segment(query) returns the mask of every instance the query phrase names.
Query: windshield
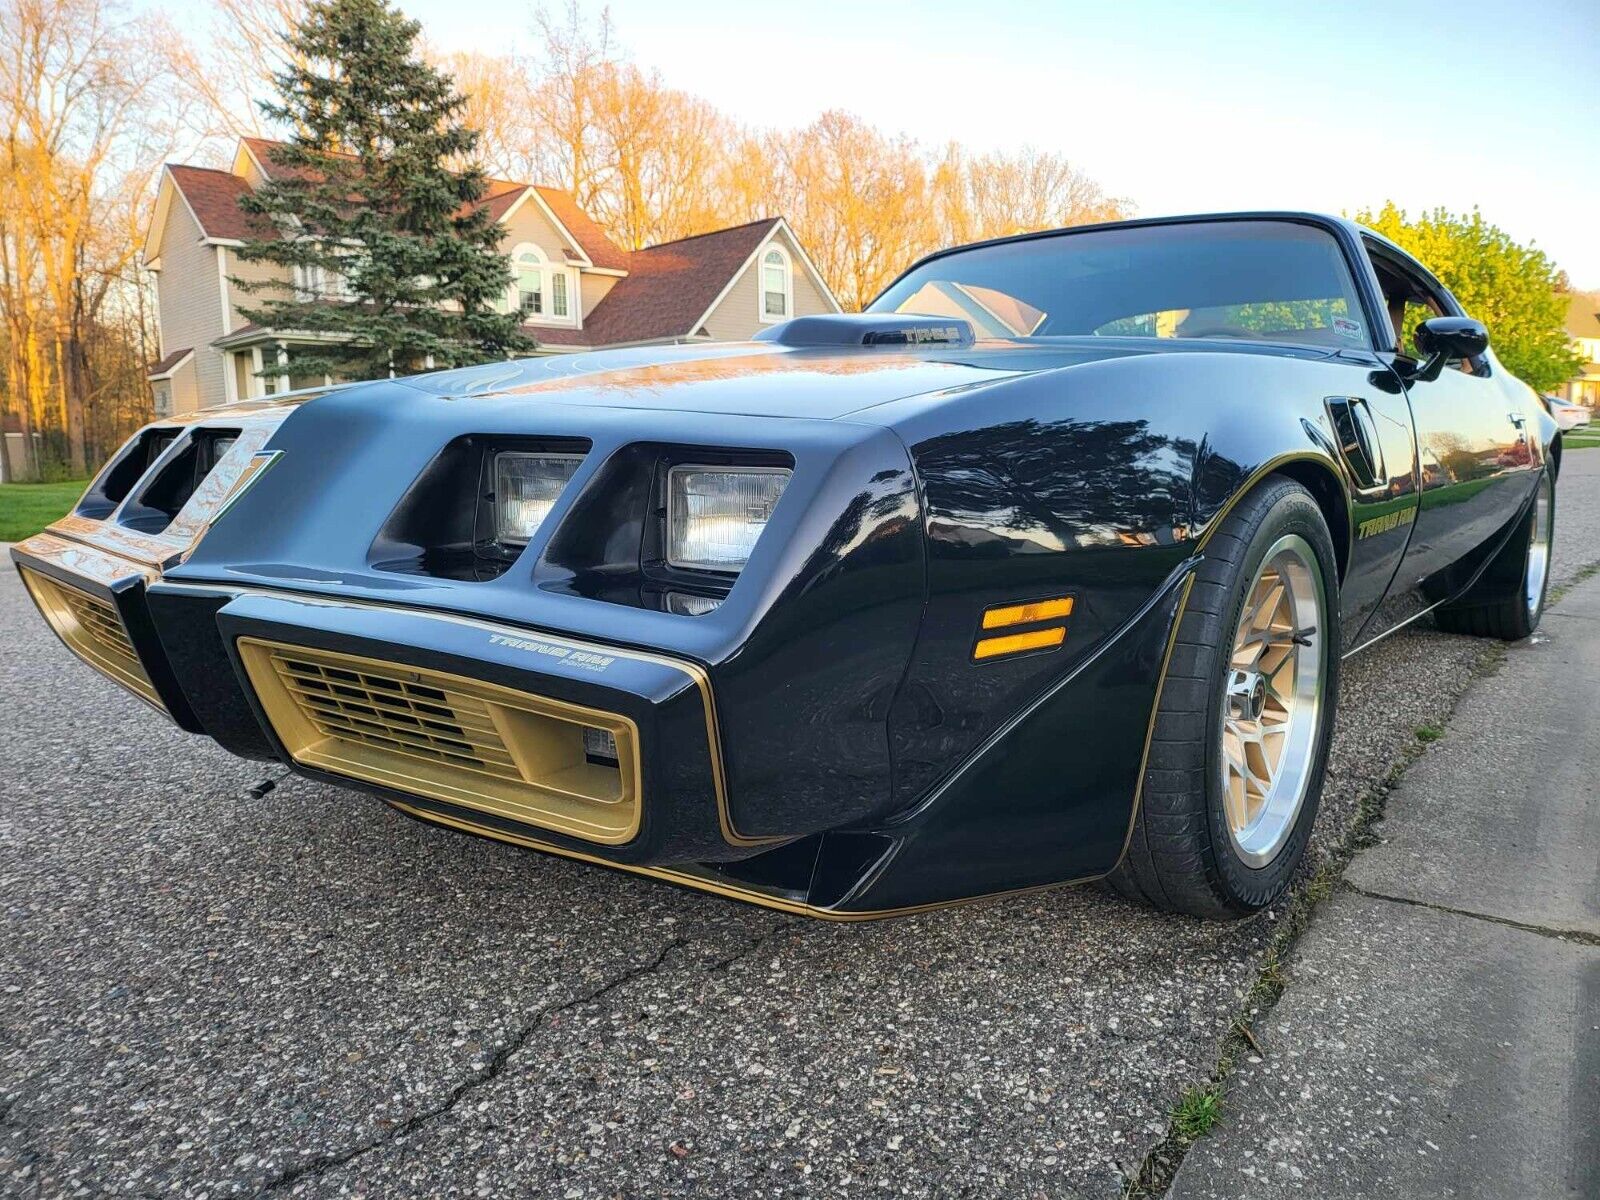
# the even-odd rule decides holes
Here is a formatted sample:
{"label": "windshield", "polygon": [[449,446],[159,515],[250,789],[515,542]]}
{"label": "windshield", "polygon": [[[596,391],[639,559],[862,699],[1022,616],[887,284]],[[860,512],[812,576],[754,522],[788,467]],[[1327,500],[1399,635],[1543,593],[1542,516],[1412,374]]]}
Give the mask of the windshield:
{"label": "windshield", "polygon": [[941,257],[913,269],[878,298],[867,310],[965,319],[980,337],[1017,338],[1084,335],[1165,338],[1230,338],[1326,346],[1371,346],[1353,284],[1338,244],[1326,230],[1294,222],[1240,220],[1092,230],[973,248]]}

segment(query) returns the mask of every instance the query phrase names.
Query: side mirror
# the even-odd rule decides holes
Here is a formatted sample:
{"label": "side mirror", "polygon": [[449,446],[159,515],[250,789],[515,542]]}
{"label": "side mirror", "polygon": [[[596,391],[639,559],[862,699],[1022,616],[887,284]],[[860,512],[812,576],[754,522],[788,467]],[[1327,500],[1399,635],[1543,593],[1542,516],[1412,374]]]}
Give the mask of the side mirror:
{"label": "side mirror", "polygon": [[1446,363],[1453,360],[1477,358],[1488,349],[1489,341],[1487,329],[1481,322],[1465,317],[1441,317],[1429,318],[1417,327],[1414,337],[1418,351],[1426,358],[1412,378],[1427,380],[1437,379]]}

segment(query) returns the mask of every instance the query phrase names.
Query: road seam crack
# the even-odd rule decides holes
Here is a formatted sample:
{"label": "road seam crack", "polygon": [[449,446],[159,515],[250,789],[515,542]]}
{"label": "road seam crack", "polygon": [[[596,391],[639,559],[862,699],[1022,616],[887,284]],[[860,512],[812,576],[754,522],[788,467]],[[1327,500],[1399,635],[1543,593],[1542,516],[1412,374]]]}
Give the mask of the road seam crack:
{"label": "road seam crack", "polygon": [[686,938],[676,937],[669,941],[647,961],[567,1001],[539,1009],[496,1051],[485,1068],[473,1074],[454,1087],[441,1103],[415,1114],[382,1133],[344,1152],[324,1156],[281,1172],[262,1185],[257,1195],[266,1195],[289,1188],[306,1179],[347,1165],[375,1150],[404,1139],[424,1126],[448,1114],[468,1095],[501,1075],[513,1057],[524,1048],[538,1029],[556,1015],[594,1002],[625,985],[659,970],[672,952],[688,944]]}
{"label": "road seam crack", "polygon": [[706,974],[717,974],[761,950],[767,945],[785,935],[792,929],[804,922],[800,918],[780,923],[768,931],[753,939],[741,949],[709,965],[706,969]]}
{"label": "road seam crack", "polygon": [[1386,894],[1367,889],[1341,878],[1337,886],[1354,894],[1374,900],[1411,906],[1507,927],[1549,938],[1600,947],[1600,935],[1577,930],[1552,928],[1422,900]]}

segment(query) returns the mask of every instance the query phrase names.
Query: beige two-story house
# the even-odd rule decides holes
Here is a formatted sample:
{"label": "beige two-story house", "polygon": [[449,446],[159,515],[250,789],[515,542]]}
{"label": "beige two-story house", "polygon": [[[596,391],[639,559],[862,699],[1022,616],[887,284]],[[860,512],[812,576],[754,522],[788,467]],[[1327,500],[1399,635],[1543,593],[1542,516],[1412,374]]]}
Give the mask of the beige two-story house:
{"label": "beige two-story house", "polygon": [[[771,218],[630,252],[618,248],[563,189],[496,180],[479,202],[504,229],[501,247],[510,256],[514,279],[500,305],[519,311],[540,355],[638,345],[747,339],[768,325],[797,316],[839,311],[840,306],[784,219]],[[241,261],[237,252],[255,229],[237,201],[274,171],[272,142],[242,138],[228,171],[174,163],[164,167],[143,250],[146,266],[156,274],[161,356],[148,373],[155,411],[162,415],[334,381],[296,372],[296,353],[318,337],[303,331],[272,329],[244,320],[239,307],[259,303],[262,293],[245,293],[236,280],[275,280],[301,295],[337,300],[344,294],[342,279]]]}
{"label": "beige two-story house", "polygon": [[1559,389],[1561,398],[1593,408],[1600,407],[1600,292],[1574,292],[1569,299],[1565,321],[1566,329],[1573,345],[1584,360],[1577,375]]}

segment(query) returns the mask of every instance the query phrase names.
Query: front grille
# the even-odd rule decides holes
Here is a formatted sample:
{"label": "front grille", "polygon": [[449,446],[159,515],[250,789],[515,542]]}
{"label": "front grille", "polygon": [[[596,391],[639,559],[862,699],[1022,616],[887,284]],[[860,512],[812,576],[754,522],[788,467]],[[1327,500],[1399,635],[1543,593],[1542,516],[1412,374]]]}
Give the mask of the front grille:
{"label": "front grille", "polygon": [[[351,778],[465,806],[594,841],[619,844],[635,835],[639,822],[637,732],[628,719],[453,674],[328,651],[245,638],[237,643],[242,661],[275,732],[297,762]],[[616,740],[617,762],[591,759],[585,752],[583,729],[603,729]]]}
{"label": "front grille", "polygon": [[66,646],[92,667],[164,712],[164,708],[136,652],[117,611],[109,602],[24,567],[21,572],[24,581],[42,614]]}

